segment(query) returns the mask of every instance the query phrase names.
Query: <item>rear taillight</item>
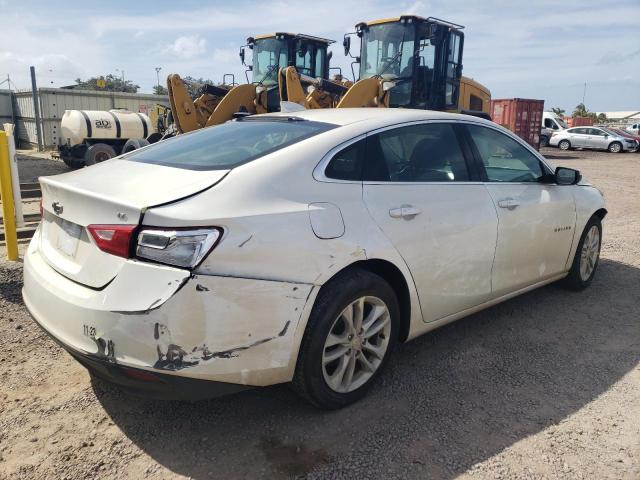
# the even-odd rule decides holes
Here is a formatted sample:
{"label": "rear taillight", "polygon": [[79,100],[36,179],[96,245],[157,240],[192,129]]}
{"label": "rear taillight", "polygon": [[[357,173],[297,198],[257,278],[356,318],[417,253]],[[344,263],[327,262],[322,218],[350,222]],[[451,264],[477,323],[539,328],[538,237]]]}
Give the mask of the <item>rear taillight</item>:
{"label": "rear taillight", "polygon": [[195,268],[216,245],[222,234],[222,230],[218,228],[210,228],[182,229],[166,229],[146,228],[140,231],[137,238],[136,256],[140,258],[170,265],[187,268]]}
{"label": "rear taillight", "polygon": [[131,239],[135,230],[138,225],[97,225],[88,225],[87,228],[96,244],[99,249],[107,253],[126,258],[130,258],[130,251]]}

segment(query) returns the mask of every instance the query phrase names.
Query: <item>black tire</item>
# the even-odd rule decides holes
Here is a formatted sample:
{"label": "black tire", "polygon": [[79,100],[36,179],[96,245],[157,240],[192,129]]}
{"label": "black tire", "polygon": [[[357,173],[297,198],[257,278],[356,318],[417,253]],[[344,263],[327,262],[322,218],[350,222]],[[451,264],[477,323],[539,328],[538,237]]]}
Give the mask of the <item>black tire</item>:
{"label": "black tire", "polygon": [[132,139],[127,140],[122,149],[121,153],[124,154],[146,146],[150,144],[146,139],[140,138]]}
{"label": "black tire", "polygon": [[115,150],[109,145],[102,143],[96,143],[96,144],[89,146],[84,156],[84,162],[86,166],[91,166],[114,157],[116,156]]}
{"label": "black tire", "polygon": [[561,151],[562,150],[566,151],[571,149],[571,145],[569,141],[567,140],[562,140],[558,143],[558,147]]}
{"label": "black tire", "polygon": [[549,145],[549,137],[545,135],[541,135],[543,136],[540,136],[540,147],[548,147]]}
{"label": "black tire", "polygon": [[[602,224],[600,218],[595,215],[590,218],[583,231],[578,244],[571,268],[568,275],[563,281],[564,286],[572,290],[578,291],[587,288],[591,283],[596,273],[599,262],[602,239]],[[587,278],[583,278],[581,271],[581,267],[582,253],[588,233],[593,226],[597,227],[599,238],[598,242],[597,257],[594,263],[593,269]]]}
{"label": "black tire", "polygon": [[159,132],[154,132],[147,137],[146,140],[149,143],[147,144],[151,144],[155,143],[161,139],[162,139],[162,134],[158,133]]}
{"label": "black tire", "polygon": [[[358,268],[353,268],[337,276],[322,287],[309,318],[301,344],[292,386],[296,392],[318,408],[327,409],[336,409],[344,407],[363,397],[374,381],[379,377],[394,349],[398,337],[400,318],[400,312],[397,298],[393,290],[385,280],[377,275]],[[366,382],[353,390],[345,393],[337,392],[328,385],[323,372],[323,356],[325,349],[325,342],[340,314],[355,301],[363,296],[374,297],[384,302],[389,314],[390,326],[387,348],[377,368]],[[364,355],[362,350],[358,355]],[[352,347],[348,347],[350,353]]]}
{"label": "black tire", "polygon": [[621,153],[623,150],[622,144],[619,142],[612,142],[608,147],[608,151],[612,153]]}
{"label": "black tire", "polygon": [[69,167],[73,169],[77,169],[81,168],[85,166],[85,161],[83,158],[69,157],[63,156],[61,157],[64,163]]}

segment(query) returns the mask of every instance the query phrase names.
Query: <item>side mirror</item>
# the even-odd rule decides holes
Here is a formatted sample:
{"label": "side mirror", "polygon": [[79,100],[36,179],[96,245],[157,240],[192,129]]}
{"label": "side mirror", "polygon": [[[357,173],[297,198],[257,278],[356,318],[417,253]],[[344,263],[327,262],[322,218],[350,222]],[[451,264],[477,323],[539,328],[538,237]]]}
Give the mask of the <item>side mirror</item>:
{"label": "side mirror", "polygon": [[239,54],[242,64],[245,65],[245,48],[241,46]]}
{"label": "side mirror", "polygon": [[580,182],[582,176],[578,170],[573,169],[565,167],[557,167],[555,173],[555,183],[558,185],[574,185]]}
{"label": "side mirror", "polygon": [[351,39],[351,37],[346,35],[344,36],[343,42],[344,52],[345,56],[348,56],[350,51]]}
{"label": "side mirror", "polygon": [[327,62],[330,62],[331,58],[332,60],[333,53],[334,52],[330,51],[327,54]]}

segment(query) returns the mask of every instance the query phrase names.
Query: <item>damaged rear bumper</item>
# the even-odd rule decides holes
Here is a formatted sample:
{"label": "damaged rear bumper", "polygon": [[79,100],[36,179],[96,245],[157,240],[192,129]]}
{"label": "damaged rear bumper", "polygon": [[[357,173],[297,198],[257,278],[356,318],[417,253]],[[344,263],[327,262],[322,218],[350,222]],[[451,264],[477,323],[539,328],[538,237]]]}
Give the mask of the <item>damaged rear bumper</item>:
{"label": "damaged rear bumper", "polygon": [[98,375],[116,383],[130,383],[131,377],[127,372],[137,370],[155,375],[165,385],[181,388],[183,378],[219,382],[235,390],[237,386],[263,386],[290,381],[293,375],[302,328],[317,289],[310,284],[208,275],[192,275],[183,270],[130,260],[115,279],[102,290],[90,289],[69,280],[52,269],[37,251],[37,242],[32,242],[25,257],[23,298],[28,309],[38,324],[82,363]]}
{"label": "damaged rear bumper", "polygon": [[239,392],[253,387],[229,383],[206,380],[202,380],[121,366],[90,354],[77,351],[60,341],[41,326],[34,317],[36,324],[94,376],[100,379],[117,385],[129,393],[134,395],[163,400],[172,400],[195,401],[223,396]]}

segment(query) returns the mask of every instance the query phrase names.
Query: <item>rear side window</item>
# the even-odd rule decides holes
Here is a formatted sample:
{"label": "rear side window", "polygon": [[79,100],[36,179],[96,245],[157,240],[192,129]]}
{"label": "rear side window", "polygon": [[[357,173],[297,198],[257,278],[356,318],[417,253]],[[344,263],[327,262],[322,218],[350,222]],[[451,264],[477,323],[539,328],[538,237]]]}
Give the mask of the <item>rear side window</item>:
{"label": "rear side window", "polygon": [[434,182],[469,181],[469,175],[463,153],[452,125],[447,123],[435,123],[407,126],[384,131],[367,138],[367,147],[364,165],[364,179],[369,181],[404,182]]}
{"label": "rear side window", "polygon": [[244,119],[202,129],[160,142],[142,150],[137,150],[122,157],[128,160],[136,162],[156,164],[178,168],[197,170],[224,170],[232,168],[293,144],[335,127],[331,124],[299,120],[256,119]]}
{"label": "rear side window", "polygon": [[365,140],[360,140],[342,150],[333,156],[325,171],[326,178],[354,181],[360,181],[362,177],[362,164],[365,144]]}

